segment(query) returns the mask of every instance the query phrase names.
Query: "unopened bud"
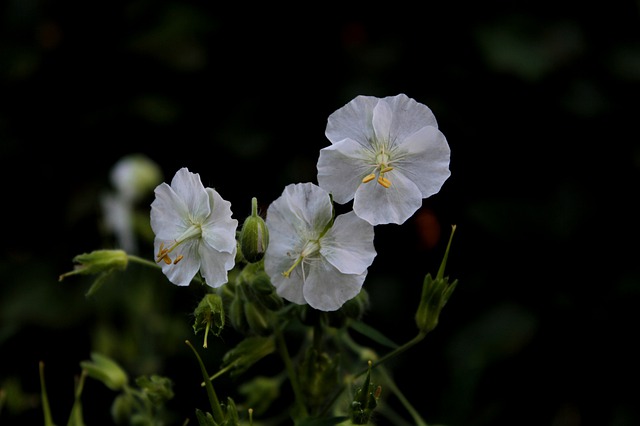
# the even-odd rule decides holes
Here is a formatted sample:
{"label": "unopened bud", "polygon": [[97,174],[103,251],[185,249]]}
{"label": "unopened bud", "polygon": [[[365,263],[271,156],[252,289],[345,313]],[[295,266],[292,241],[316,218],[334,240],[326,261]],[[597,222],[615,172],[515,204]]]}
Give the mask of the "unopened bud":
{"label": "unopened bud", "polygon": [[88,376],[103,382],[108,388],[115,391],[123,389],[128,382],[128,377],[126,373],[116,362],[105,356],[97,353],[92,353],[91,355],[92,361],[82,361],[80,364],[82,369],[86,371]]}
{"label": "unopened bud", "polygon": [[432,278],[430,274],[427,274],[424,280],[420,303],[415,316],[417,326],[421,333],[425,334],[431,331],[437,326],[440,313],[450,297],[457,284],[457,279],[449,284],[448,277],[444,277],[444,271],[453,235],[455,230],[455,226],[453,226],[449,242],[436,278]]}
{"label": "unopened bud", "polygon": [[254,196],[252,199],[252,214],[244,221],[240,236],[240,246],[242,254],[249,263],[255,263],[262,259],[269,243],[269,234],[264,220],[257,214],[257,200]]}

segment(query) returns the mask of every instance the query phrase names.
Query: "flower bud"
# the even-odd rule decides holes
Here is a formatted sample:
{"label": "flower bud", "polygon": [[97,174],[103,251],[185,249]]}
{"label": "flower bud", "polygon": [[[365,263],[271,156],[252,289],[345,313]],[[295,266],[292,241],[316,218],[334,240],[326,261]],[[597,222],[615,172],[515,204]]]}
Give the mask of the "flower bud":
{"label": "flower bud", "polygon": [[422,334],[426,334],[434,329],[438,323],[440,313],[451,295],[456,286],[458,281],[456,280],[451,283],[448,282],[448,277],[444,277],[444,272],[451,242],[455,228],[453,225],[452,233],[436,278],[432,278],[430,274],[427,274],[424,280],[420,303],[415,316],[415,320],[418,328]]}
{"label": "flower bud", "polygon": [[96,250],[92,252],[78,255],[73,258],[73,261],[78,264],[74,266],[74,270],[63,274],[58,277],[60,281],[69,276],[81,274],[88,275],[92,274],[109,273],[115,270],[122,270],[126,269],[128,262],[127,252],[121,250],[110,250],[105,249],[101,250]]}
{"label": "flower bud", "polygon": [[249,302],[244,303],[244,309],[245,317],[251,333],[261,336],[269,336],[273,331],[273,326],[269,316],[273,313],[267,310],[263,307],[261,305]]}
{"label": "flower bud", "polygon": [[208,333],[211,331],[215,336],[219,336],[224,327],[225,321],[225,313],[222,298],[219,294],[213,293],[209,293],[204,296],[197,307],[194,312],[195,320],[193,326],[194,331],[196,334],[203,329],[205,330],[204,341],[203,347],[207,348]]}
{"label": "flower bud", "polygon": [[88,376],[103,382],[107,387],[113,390],[121,390],[128,384],[128,377],[126,373],[116,362],[105,356],[97,353],[92,353],[91,355],[92,361],[82,361],[80,364],[82,368],[86,371]]}
{"label": "flower bud", "polygon": [[254,196],[252,199],[252,214],[244,221],[240,236],[240,249],[245,259],[250,263],[254,263],[260,261],[263,257],[269,242],[269,234],[264,220],[257,214],[257,200]]}
{"label": "flower bud", "polygon": [[173,387],[173,383],[171,379],[157,375],[152,375],[149,377],[145,376],[141,376],[136,379],[136,383],[139,387],[154,405],[159,406],[163,405],[166,402],[174,397]]}

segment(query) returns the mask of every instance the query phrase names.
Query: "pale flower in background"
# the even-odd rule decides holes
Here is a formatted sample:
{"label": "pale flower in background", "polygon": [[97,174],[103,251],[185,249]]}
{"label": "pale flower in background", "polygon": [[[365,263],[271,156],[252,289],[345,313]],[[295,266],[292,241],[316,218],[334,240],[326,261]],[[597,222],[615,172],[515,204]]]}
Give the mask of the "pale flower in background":
{"label": "pale flower in background", "polygon": [[131,254],[138,254],[138,248],[135,223],[136,205],[146,197],[151,195],[153,190],[162,180],[162,173],[160,168],[154,161],[142,154],[131,154],[123,157],[115,163],[110,172],[110,179],[115,191],[111,191],[102,195],[100,200],[103,212],[104,224],[107,230],[115,236],[118,247]]}
{"label": "pale flower in background", "polygon": [[444,135],[439,131],[435,117],[429,108],[404,95],[381,98],[370,96],[359,96],[329,116],[325,134],[332,144],[322,149],[317,166],[319,186],[331,193],[337,203],[344,204],[353,199],[353,211],[360,217],[373,225],[391,223],[402,224],[421,207],[423,199],[437,193],[449,175],[450,148]]}
{"label": "pale flower in background", "polygon": [[288,185],[281,196],[270,205],[267,212],[266,222],[270,235],[270,241],[264,257],[265,269],[280,296],[296,304],[307,304],[316,309],[324,311],[335,311],[360,292],[369,267],[376,255],[373,242],[374,238],[373,226],[358,217],[352,212],[337,216],[333,222],[333,206],[329,194],[321,188],[310,183]]}
{"label": "pale flower in background", "polygon": [[228,271],[234,267],[237,248],[236,239],[237,220],[232,218],[230,203],[222,198],[214,189],[203,187],[199,174],[189,172],[188,168],[182,168],[175,174],[170,186],[164,182],[155,188],[156,197],[151,206],[151,226],[155,234],[154,247],[157,261],[162,267],[163,272],[172,283],[182,286],[188,286],[199,270],[208,285],[215,288],[227,283]]}

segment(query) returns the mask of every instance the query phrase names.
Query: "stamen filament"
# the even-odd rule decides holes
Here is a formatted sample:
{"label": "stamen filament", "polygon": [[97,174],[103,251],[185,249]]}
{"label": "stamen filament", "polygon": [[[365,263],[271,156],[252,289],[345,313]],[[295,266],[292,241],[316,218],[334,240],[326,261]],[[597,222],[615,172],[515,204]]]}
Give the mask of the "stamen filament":
{"label": "stamen filament", "polygon": [[301,256],[299,256],[291,267],[286,271],[281,274],[287,278],[288,278],[293,270],[300,264],[303,259],[303,257]]}

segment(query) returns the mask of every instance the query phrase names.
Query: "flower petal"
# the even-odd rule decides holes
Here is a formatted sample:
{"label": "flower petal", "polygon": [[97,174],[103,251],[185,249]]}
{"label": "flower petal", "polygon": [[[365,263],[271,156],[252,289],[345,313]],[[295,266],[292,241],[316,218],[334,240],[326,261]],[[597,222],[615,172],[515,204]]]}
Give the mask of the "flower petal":
{"label": "flower petal", "polygon": [[320,252],[322,256],[342,273],[347,274],[363,274],[372,263],[376,255],[373,242],[374,240],[374,229],[372,225],[360,218],[353,211],[337,216],[332,227],[322,239]]}
{"label": "flower petal", "polygon": [[438,192],[451,173],[449,169],[450,157],[450,148],[444,135],[436,127],[428,126],[417,131],[403,140],[399,146],[399,150],[403,151],[403,158],[393,165],[417,185],[422,194],[422,198],[426,198]]}
{"label": "flower petal", "polygon": [[436,119],[431,109],[404,94],[400,94],[395,96],[385,97],[380,101],[388,104],[393,116],[393,119],[389,129],[390,141],[392,144],[402,141],[417,131],[426,126],[438,127]]}
{"label": "flower petal", "polygon": [[[273,275],[268,272],[267,273],[271,279],[271,283],[276,288],[276,292],[281,297],[289,301],[299,305],[303,305],[307,303],[304,298],[302,291],[304,285],[304,281],[301,266],[292,271],[288,278],[281,274],[283,273],[276,271]],[[266,261],[265,262],[265,272],[267,270]],[[285,268],[289,268],[292,265],[290,265]]]}
{"label": "flower petal", "polygon": [[376,139],[379,141],[391,141],[390,132],[393,119],[394,119],[393,112],[388,103],[383,99],[378,102],[373,111],[372,121],[372,125],[374,129]]}
{"label": "flower petal", "polygon": [[199,247],[199,254],[201,261],[200,270],[205,280],[206,284],[214,288],[217,288],[228,282],[228,271],[234,267],[236,251],[235,249],[231,252],[221,252],[208,245],[206,241],[203,241]]}
{"label": "flower petal", "polygon": [[343,204],[353,199],[354,195],[364,176],[372,172],[372,167],[366,163],[365,149],[358,143],[351,139],[345,139],[320,150],[320,156],[317,164],[318,174],[318,185],[333,195],[334,200],[338,203]]}
{"label": "flower petal", "polygon": [[353,140],[361,144],[365,147],[369,146],[369,140],[374,136],[371,121],[374,108],[378,102],[378,98],[371,96],[364,96],[360,95],[355,98],[329,116],[325,133],[326,137],[334,144],[348,138]]}
{"label": "flower petal", "polygon": [[186,205],[180,196],[166,183],[162,183],[155,188],[155,198],[151,205],[150,220],[152,229],[156,237],[162,240],[174,240],[186,230],[189,226],[185,220],[188,216],[188,210]]}
{"label": "flower petal", "polygon": [[199,174],[189,172],[187,168],[182,168],[176,172],[172,180],[171,185],[172,188],[184,202],[187,207],[191,217],[198,221],[202,220],[210,215],[210,208],[209,199],[201,180]]}
{"label": "flower petal", "polygon": [[313,308],[324,311],[334,311],[340,308],[344,303],[357,295],[361,289],[367,273],[359,274],[344,274],[328,262],[322,260],[313,263],[303,287],[304,300]]}
{"label": "flower petal", "polygon": [[210,247],[220,252],[230,253],[235,252],[237,247],[236,234],[238,223],[237,219],[232,219],[231,203],[223,199],[218,192],[211,188],[206,188],[206,192],[208,197],[210,214],[202,225],[202,237]]}
{"label": "flower petal", "polygon": [[410,180],[405,177],[401,172],[394,170],[384,175],[392,182],[390,187],[386,188],[378,184],[374,181],[361,185],[356,192],[354,199],[353,208],[356,215],[373,225],[385,224],[389,223],[402,224],[422,206],[422,194],[419,188]]}
{"label": "flower petal", "polygon": [[[188,286],[194,277],[200,267],[200,257],[198,251],[199,240],[187,240],[179,245],[171,253],[171,259],[176,259],[181,256],[181,260],[176,264],[171,263],[167,264],[163,261],[159,261],[163,272],[172,284],[183,286]],[[156,254],[159,251],[160,243],[164,243],[165,248],[173,244],[173,240],[169,241],[163,241],[157,238],[154,244]]]}

